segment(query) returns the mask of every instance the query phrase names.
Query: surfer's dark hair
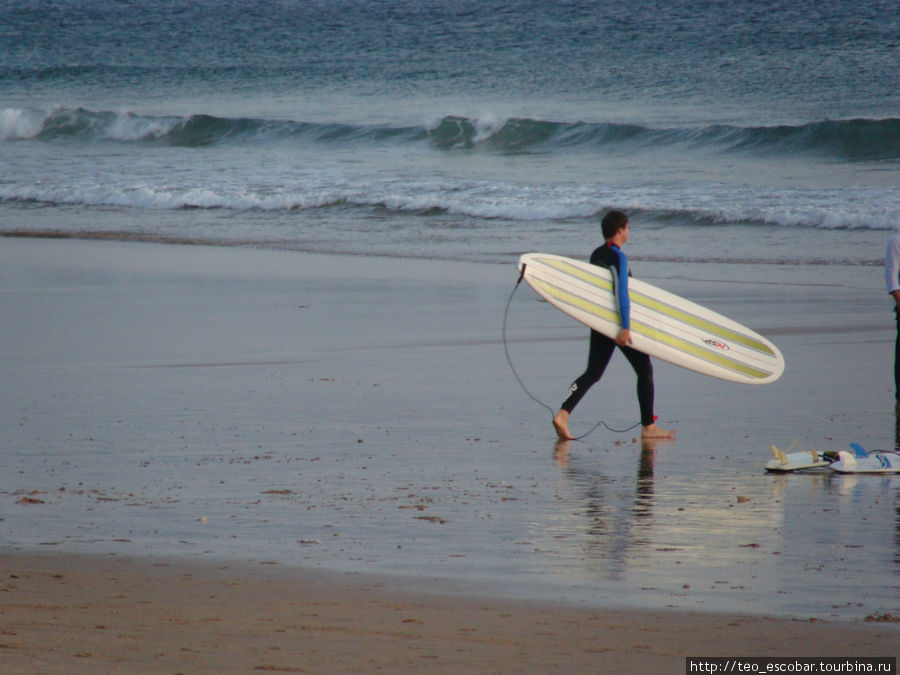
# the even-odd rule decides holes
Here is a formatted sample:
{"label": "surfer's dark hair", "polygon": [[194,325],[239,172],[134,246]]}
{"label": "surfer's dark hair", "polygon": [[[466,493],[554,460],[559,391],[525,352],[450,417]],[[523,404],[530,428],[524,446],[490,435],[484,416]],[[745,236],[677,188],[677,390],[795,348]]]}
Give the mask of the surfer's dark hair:
{"label": "surfer's dark hair", "polygon": [[625,228],[628,224],[628,218],[626,214],[620,211],[614,210],[607,213],[602,220],[601,223],[603,237],[607,240],[615,236],[618,231]]}

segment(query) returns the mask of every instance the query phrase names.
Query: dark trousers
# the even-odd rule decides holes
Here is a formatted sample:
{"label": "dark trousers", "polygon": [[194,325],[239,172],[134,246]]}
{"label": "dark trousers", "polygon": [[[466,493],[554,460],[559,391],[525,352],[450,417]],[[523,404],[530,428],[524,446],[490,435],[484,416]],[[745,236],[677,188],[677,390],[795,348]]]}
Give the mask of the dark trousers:
{"label": "dark trousers", "polygon": [[895,312],[897,320],[897,335],[895,343],[895,360],[894,367],[895,389],[895,397],[897,402],[900,403],[900,310],[895,307]]}
{"label": "dark trousers", "polygon": [[[572,383],[568,397],[563,403],[561,408],[571,413],[580,400],[587,392],[602,376],[617,345],[613,339],[595,331],[591,331],[587,370]],[[618,347],[629,361],[637,376],[637,393],[641,416],[641,423],[646,426],[654,422],[654,389],[651,360],[649,356],[630,347]],[[900,349],[900,337],[898,337],[898,349]],[[900,317],[897,324],[900,325]]]}

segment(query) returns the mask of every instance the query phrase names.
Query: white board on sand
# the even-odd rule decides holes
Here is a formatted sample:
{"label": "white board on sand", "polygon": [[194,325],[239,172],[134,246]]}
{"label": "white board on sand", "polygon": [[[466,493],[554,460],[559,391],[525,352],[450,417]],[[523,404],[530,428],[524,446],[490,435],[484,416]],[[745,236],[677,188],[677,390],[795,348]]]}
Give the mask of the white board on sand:
{"label": "white board on sand", "polygon": [[838,453],[831,451],[820,451],[813,449],[790,452],[780,450],[772,444],[770,448],[774,456],[765,466],[766,472],[785,473],[829,466],[833,462],[838,459]]}
{"label": "white board on sand", "polygon": [[896,451],[889,451],[879,450],[867,451],[860,445],[856,443],[850,443],[852,452],[844,451],[839,452],[839,460],[831,464],[829,468],[841,473],[900,473],[900,454]]}
{"label": "white board on sand", "polygon": [[[784,371],[784,358],[775,345],[754,331],[713,311],[642,281],[631,278],[629,284],[632,347],[649,355],[703,374],[738,383],[765,384],[777,380]],[[612,276],[608,269],[562,256],[539,253],[521,255],[518,267],[531,287],[550,303],[576,320],[605,335],[615,338],[621,327]]]}

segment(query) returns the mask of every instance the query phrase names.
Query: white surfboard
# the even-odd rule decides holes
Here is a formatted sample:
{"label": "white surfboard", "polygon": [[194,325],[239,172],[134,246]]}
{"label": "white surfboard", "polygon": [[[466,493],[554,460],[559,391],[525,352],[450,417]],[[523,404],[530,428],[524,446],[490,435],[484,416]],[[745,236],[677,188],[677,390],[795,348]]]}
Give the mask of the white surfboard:
{"label": "white surfboard", "polygon": [[[703,374],[738,383],[763,384],[777,380],[784,371],[784,358],[775,345],[752,330],[713,311],[632,277],[629,281],[632,347],[649,355]],[[615,337],[621,328],[612,277],[609,270],[589,263],[553,254],[531,253],[520,256],[519,270],[524,272],[524,278],[535,291],[553,305],[578,321],[607,336]]]}
{"label": "white surfboard", "polygon": [[832,470],[842,473],[900,473],[900,453],[893,451],[885,451],[879,450],[867,451],[856,443],[851,443],[852,452],[841,450],[839,454],[839,460],[829,465]]}
{"label": "white surfboard", "polygon": [[811,469],[829,466],[838,459],[838,453],[831,451],[820,451],[813,449],[790,452],[779,449],[771,444],[770,448],[774,456],[765,466],[766,471],[777,473],[784,473]]}

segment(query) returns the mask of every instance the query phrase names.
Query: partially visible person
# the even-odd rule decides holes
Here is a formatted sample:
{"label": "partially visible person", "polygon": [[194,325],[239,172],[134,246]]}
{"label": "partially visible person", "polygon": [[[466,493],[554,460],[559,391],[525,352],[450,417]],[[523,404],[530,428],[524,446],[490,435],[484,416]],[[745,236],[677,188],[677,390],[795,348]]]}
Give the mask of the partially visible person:
{"label": "partially visible person", "polygon": [[900,231],[889,239],[886,249],[884,269],[886,287],[889,294],[894,298],[894,309],[897,321],[897,336],[895,342],[894,377],[895,381],[895,400],[900,403]]}

